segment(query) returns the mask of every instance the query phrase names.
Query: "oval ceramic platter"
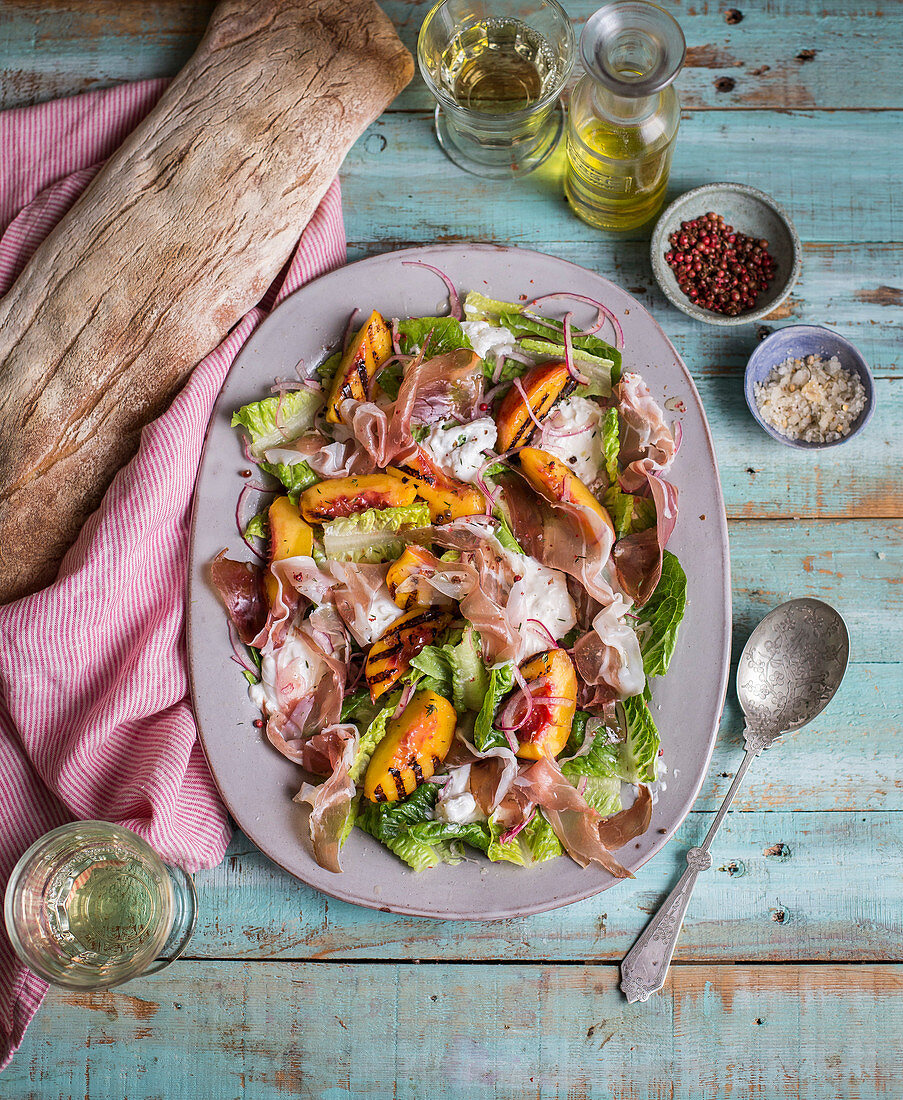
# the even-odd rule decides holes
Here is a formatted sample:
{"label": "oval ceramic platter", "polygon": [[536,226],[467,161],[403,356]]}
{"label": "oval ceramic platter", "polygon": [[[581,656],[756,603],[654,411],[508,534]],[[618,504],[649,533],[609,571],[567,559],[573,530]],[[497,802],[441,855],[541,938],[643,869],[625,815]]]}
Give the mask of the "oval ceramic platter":
{"label": "oval ceramic platter", "polygon": [[189,584],[189,659],[196,714],[206,755],[225,804],[242,830],[266,855],[301,880],[337,899],[403,914],[481,920],[540,912],[583,899],[612,886],[616,880],[599,867],[581,868],[565,856],[525,869],[475,858],[415,874],[370,836],[355,828],[342,851],[343,874],[327,872],[314,862],[307,833],[307,808],[291,802],[304,777],[299,768],[281,756],[252,723],[260,716],[248,698],[245,680],[232,659],[225,612],[209,581],[209,563],[222,548],[241,561],[251,557],[235,529],[236,500],[244,482],[240,471],[247,468],[238,431],[229,427],[232,410],[268,394],[275,378],[293,378],[298,361],[318,362],[339,342],[352,308],[367,314],[375,308],[388,317],[431,315],[447,310],[447,295],[437,275],[409,261],[419,260],[442,268],[462,294],[471,288],[503,301],[568,290],[602,301],[619,316],[625,335],[623,367],[641,372],[656,399],[680,411],[667,414],[681,421],[683,442],[670,476],[680,492],[680,515],[669,548],[678,555],[688,576],[688,607],[668,676],[653,683],[651,708],[661,736],[667,773],[656,791],[651,827],[617,856],[634,871],[665,845],[694,802],[710,760],[726,689],[730,647],[730,577],[726,520],[712,441],[696,388],[670,341],[642,305],[608,280],[566,261],[525,250],[484,245],[416,248],[366,259],[319,278],[289,297],[254,333],[233,365],[212,416],[196,489]]}

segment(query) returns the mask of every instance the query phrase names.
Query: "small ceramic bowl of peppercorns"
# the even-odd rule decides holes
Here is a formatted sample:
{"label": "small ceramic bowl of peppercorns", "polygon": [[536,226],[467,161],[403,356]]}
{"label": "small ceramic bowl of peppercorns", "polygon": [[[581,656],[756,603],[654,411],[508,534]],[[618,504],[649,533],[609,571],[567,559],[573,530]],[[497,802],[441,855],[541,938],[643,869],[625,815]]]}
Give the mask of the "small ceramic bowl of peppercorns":
{"label": "small ceramic bowl of peppercorns", "polygon": [[801,244],[787,212],[765,193],[744,184],[720,183],[698,187],[680,196],[663,212],[654,229],[651,245],[651,261],[656,280],[669,301],[689,316],[712,325],[733,326],[758,321],[772,312],[788,295],[798,277],[801,264]]}

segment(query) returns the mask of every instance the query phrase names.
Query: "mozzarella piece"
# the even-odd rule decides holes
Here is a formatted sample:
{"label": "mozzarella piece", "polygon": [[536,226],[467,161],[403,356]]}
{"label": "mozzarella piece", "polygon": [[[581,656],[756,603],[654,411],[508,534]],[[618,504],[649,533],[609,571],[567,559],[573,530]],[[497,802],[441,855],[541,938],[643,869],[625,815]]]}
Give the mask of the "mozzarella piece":
{"label": "mozzarella piece", "polygon": [[515,337],[507,328],[491,326],[486,320],[478,321],[465,321],[461,323],[462,329],[469,340],[473,349],[480,358],[494,363],[498,362],[500,356],[509,354],[515,350]]}
{"label": "mozzarella piece", "polygon": [[494,450],[497,438],[497,426],[491,418],[484,417],[467,424],[453,424],[448,427],[436,426],[431,429],[420,445],[425,449],[436,464],[447,476],[471,484],[486,461],[485,450]]}
{"label": "mozzarella piece", "polygon": [[297,701],[314,689],[320,677],[323,664],[322,658],[310,645],[303,635],[294,633],[287,636],[280,647],[272,650],[265,647],[262,651],[260,682],[249,686],[249,695],[253,703],[268,715],[276,714],[287,709],[293,701]]}
{"label": "mozzarella piece", "polygon": [[531,557],[503,550],[517,578],[510,591],[507,607],[509,621],[522,624],[518,654],[518,663],[550,647],[549,635],[557,641],[576,625],[576,609],[567,587],[565,574],[541,564]]}
{"label": "mozzarella piece", "polygon": [[437,801],[435,808],[435,819],[446,823],[463,824],[487,820],[468,789],[469,784],[471,765],[468,764],[453,770]]}
{"label": "mozzarella piece", "polygon": [[555,407],[546,419],[543,426],[541,447],[558,458],[586,484],[592,484],[599,476],[603,455],[603,443],[601,427],[602,411],[598,404],[580,396],[572,396]]}

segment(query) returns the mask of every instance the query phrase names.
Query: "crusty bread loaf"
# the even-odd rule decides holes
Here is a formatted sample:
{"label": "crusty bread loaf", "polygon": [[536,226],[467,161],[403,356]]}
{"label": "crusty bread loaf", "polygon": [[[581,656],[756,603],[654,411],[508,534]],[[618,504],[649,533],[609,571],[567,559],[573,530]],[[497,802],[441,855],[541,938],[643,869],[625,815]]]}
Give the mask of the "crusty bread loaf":
{"label": "crusty bread loaf", "polygon": [[192,368],[260,297],[283,265],[352,143],[412,78],[413,62],[388,20],[372,0],[222,0],[202,42],[151,113],[114,154],[78,202],[43,243],[0,304],[0,604],[35,590],[53,580],[60,560],[120,466],[136,451],[140,429],[165,408]]}

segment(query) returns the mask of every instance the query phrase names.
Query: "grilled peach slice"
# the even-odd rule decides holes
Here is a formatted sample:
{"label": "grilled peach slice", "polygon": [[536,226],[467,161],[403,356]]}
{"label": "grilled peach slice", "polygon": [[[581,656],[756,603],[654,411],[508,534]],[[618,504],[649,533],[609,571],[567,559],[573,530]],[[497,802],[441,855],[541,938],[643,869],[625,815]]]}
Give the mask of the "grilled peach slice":
{"label": "grilled peach slice", "polygon": [[388,467],[386,472],[405,484],[414,486],[417,495],[428,504],[432,523],[440,523],[456,518],[484,513],[486,504],[483,494],[477,490],[444,474],[430,459],[421,447],[416,447],[414,451],[404,457],[394,466]]}
{"label": "grilled peach slice", "polygon": [[526,445],[536,428],[535,419],[542,422],[556,404],[574,391],[576,384],[563,360],[534,365],[520,380],[529,402],[532,418],[519,388],[512,385],[501,404],[496,417],[498,432],[498,451],[503,452]]}
{"label": "grilled peach slice", "polygon": [[[288,496],[280,496],[274,499],[268,510],[269,546],[268,557],[268,564],[291,557],[311,555],[313,539],[312,530],[300,516],[298,508]],[[278,581],[269,571],[264,577],[265,592],[270,605],[274,604],[278,591]]]}
{"label": "grilled peach slice", "polygon": [[422,690],[415,693],[401,715],[388,723],[386,734],[376,747],[364,777],[364,795],[373,802],[390,802],[406,798],[425,780],[433,775],[451,747],[457,716],[453,707],[445,698],[431,691]]}
{"label": "grilled peach slice", "polygon": [[434,554],[421,546],[410,545],[390,567],[387,576],[387,584],[394,601],[403,610],[433,606],[451,607],[454,600],[437,591],[420,576],[424,568],[440,569],[442,564]]}
{"label": "grilled peach slice", "polygon": [[516,755],[520,758],[538,760],[545,754],[555,758],[561,751],[569,738],[576,708],[577,678],[572,661],[564,649],[553,649],[539,653],[521,665],[521,671],[533,700],[533,710],[517,734],[519,745]]}
{"label": "grilled peach slice", "polygon": [[370,690],[371,698],[374,702],[392,688],[398,680],[410,667],[410,659],[426,646],[431,644],[453,622],[453,615],[450,611],[433,607],[427,608],[417,607],[405,613],[371,646],[365,665],[365,674]]}
{"label": "grilled peach slice", "polygon": [[417,496],[417,489],[383,473],[339,478],[319,482],[301,493],[299,499],[300,513],[308,523],[323,523],[336,518],[347,516],[374,508],[400,507],[412,504]]}
{"label": "grilled peach slice", "polygon": [[[534,489],[552,503],[560,502],[580,505],[590,510],[606,525],[614,536],[614,526],[608,512],[583,482],[556,457],[540,449],[525,447],[519,453],[522,472]],[[588,537],[594,540],[600,531],[591,518],[580,517],[581,526]]]}
{"label": "grilled peach slice", "polygon": [[327,404],[326,420],[333,423],[341,422],[340,408],[343,401],[350,398],[360,401],[368,400],[375,375],[392,352],[391,331],[380,314],[375,309],[360,330],[354,335],[337,368]]}

